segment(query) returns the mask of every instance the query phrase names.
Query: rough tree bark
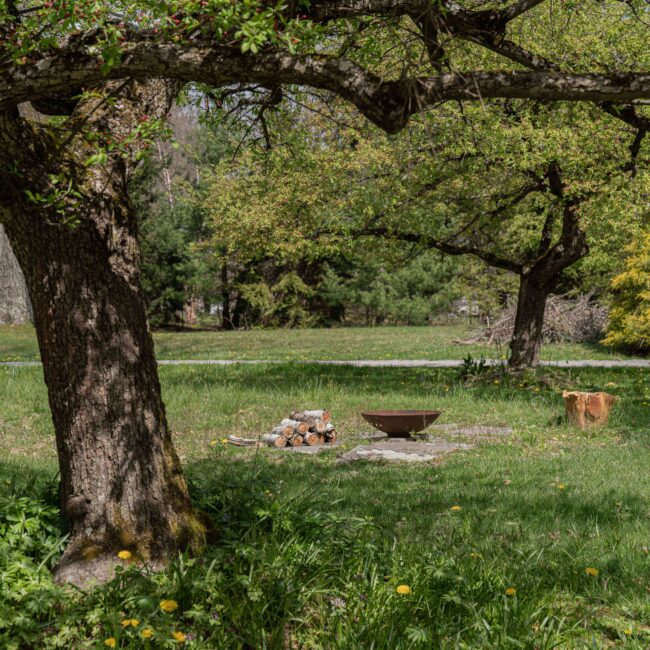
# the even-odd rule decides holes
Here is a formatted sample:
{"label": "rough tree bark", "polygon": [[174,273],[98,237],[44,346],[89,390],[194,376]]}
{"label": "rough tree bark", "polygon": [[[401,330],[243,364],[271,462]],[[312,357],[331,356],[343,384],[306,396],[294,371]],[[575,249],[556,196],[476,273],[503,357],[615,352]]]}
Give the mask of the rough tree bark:
{"label": "rough tree bark", "polygon": [[521,273],[513,335],[510,344],[511,352],[508,364],[511,368],[519,370],[537,365],[543,337],[543,330],[546,301],[553,288],[557,283],[558,277],[545,277],[543,269],[532,269]]}
{"label": "rough tree bark", "polygon": [[2,226],[0,224],[0,323],[18,324],[26,322],[31,319],[31,307],[23,274],[18,263]]}
{"label": "rough tree bark", "polygon": [[[580,201],[579,197],[567,198],[559,164],[555,162],[550,164],[546,175],[550,192],[557,198],[557,210],[549,210],[543,227],[539,244],[534,260],[528,264],[524,264],[520,272],[520,284],[513,336],[510,343],[511,354],[508,363],[512,370],[517,371],[537,365],[543,337],[544,314],[548,296],[558,285],[562,272],[583,257],[589,252],[585,233],[580,226],[577,210]],[[552,244],[554,223],[560,211],[562,216],[562,230],[557,242]]]}
{"label": "rough tree bark", "polygon": [[[61,509],[70,526],[70,539],[55,573],[58,579],[82,585],[111,578],[121,548],[153,566],[161,566],[179,550],[201,546],[206,530],[193,509],[165,417],[152,341],[147,324],[139,270],[136,224],[127,197],[129,162],[121,157],[112,158],[104,167],[85,167],[83,162],[93,147],[75,135],[64,152],[60,152],[45,128],[15,115],[0,117],[3,167],[0,217],[26,276],[33,304],[35,324],[56,437],[61,476]],[[110,109],[79,105],[75,111],[88,127],[89,115],[97,131],[119,139],[133,128],[144,112],[163,114],[169,109],[173,92],[162,81],[128,85],[118,95],[119,124],[114,123]],[[82,197],[66,197],[65,215],[79,218],[75,227],[62,222],[59,206],[38,205],[25,197],[26,188],[45,196],[56,189],[51,179],[72,176]],[[15,172],[7,171],[12,160]]]}

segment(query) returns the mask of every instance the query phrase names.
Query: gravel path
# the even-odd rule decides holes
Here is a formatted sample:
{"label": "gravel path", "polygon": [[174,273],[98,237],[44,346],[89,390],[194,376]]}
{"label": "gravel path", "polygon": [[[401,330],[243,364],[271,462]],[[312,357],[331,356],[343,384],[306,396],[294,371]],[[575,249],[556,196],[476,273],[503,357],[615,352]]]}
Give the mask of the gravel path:
{"label": "gravel path", "polygon": [[[227,366],[240,364],[247,365],[296,363],[361,367],[400,368],[429,367],[434,368],[455,368],[463,365],[463,360],[303,360],[297,361],[275,360],[229,360],[215,359],[205,360],[186,359],[182,360],[158,360],[159,365],[210,365]],[[577,360],[541,361],[539,365],[549,367],[582,368],[650,368],[650,359],[640,359],[636,360]],[[13,367],[21,367],[40,366],[42,362],[34,361],[12,361],[8,362],[0,362],[0,366]],[[505,362],[498,360],[486,360],[486,364],[492,366],[501,365]]]}

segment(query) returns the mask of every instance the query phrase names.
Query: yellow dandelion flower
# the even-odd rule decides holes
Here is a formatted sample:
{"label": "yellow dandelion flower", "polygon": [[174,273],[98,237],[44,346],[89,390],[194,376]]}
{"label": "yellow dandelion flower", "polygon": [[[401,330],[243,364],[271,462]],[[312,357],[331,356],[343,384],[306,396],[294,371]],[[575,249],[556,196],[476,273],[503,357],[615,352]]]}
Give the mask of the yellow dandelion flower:
{"label": "yellow dandelion flower", "polygon": [[557,484],[557,489],[562,490],[564,490],[566,486],[562,483],[558,483],[560,484]]}
{"label": "yellow dandelion flower", "polygon": [[406,595],[411,593],[411,587],[405,584],[400,585],[396,587],[396,593]]}
{"label": "yellow dandelion flower", "polygon": [[125,619],[121,621],[121,625],[125,628],[130,626],[131,624],[131,619]]}
{"label": "yellow dandelion flower", "polygon": [[459,505],[455,505],[451,507],[450,510],[454,512],[458,512],[462,510],[462,507]]}
{"label": "yellow dandelion flower", "polygon": [[472,552],[471,551],[470,556],[472,559],[481,559],[482,557],[480,553],[476,552]]}
{"label": "yellow dandelion flower", "polygon": [[116,639],[113,637],[109,637],[104,641],[104,645],[108,647],[112,648],[116,647]]}
{"label": "yellow dandelion flower", "polygon": [[153,628],[147,627],[142,630],[140,634],[143,638],[150,638],[153,636],[154,632]]}
{"label": "yellow dandelion flower", "polygon": [[171,634],[175,640],[180,643],[184,643],[186,639],[186,635],[183,632],[179,631],[175,631]]}
{"label": "yellow dandelion flower", "polygon": [[132,554],[130,551],[126,550],[120,550],[117,555],[120,559],[124,560],[128,560],[132,558]]}
{"label": "yellow dandelion flower", "polygon": [[140,623],[140,621],[139,620],[134,618],[135,619],[131,619],[130,622],[131,627],[137,627]]}
{"label": "yellow dandelion flower", "polygon": [[624,634],[628,636],[632,635],[633,634],[633,630],[631,628],[627,628],[624,630]]}
{"label": "yellow dandelion flower", "polygon": [[505,590],[505,595],[510,597],[515,595],[517,590],[513,587],[510,587]]}
{"label": "yellow dandelion flower", "polygon": [[169,599],[165,599],[160,601],[159,605],[161,609],[165,612],[170,613],[178,608],[178,603],[174,600]]}
{"label": "yellow dandelion flower", "polygon": [[216,446],[217,442],[218,441],[214,440],[210,442],[210,446]]}
{"label": "yellow dandelion flower", "polygon": [[590,576],[594,577],[598,576],[599,572],[600,571],[596,568],[592,567],[586,567],[585,569],[585,573]]}
{"label": "yellow dandelion flower", "polygon": [[221,441],[222,444],[224,444],[228,443],[228,439],[226,438],[222,438]]}

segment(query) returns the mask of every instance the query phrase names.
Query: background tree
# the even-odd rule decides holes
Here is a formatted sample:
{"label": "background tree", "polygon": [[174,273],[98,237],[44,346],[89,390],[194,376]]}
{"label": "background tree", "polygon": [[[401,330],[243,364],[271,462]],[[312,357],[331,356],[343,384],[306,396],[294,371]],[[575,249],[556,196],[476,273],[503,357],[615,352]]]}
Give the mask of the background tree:
{"label": "background tree", "polygon": [[31,319],[31,308],[23,275],[2,226],[0,224],[0,323],[23,323]]}
{"label": "background tree", "polygon": [[[380,262],[388,250],[381,240],[401,241],[406,255],[429,248],[455,256],[472,255],[489,266],[519,275],[518,305],[510,364],[516,368],[533,366],[538,360],[546,296],[571,283],[564,272],[588,253],[588,240],[593,242],[603,269],[603,260],[637,232],[649,183],[647,173],[631,174],[626,139],[629,127],[605,112],[591,107],[545,106],[494,102],[487,106],[449,104],[416,121],[398,136],[387,137],[362,123],[341,105],[311,102],[311,112],[291,110],[265,126],[275,144],[274,151],[250,149],[236,162],[225,161],[212,177],[203,202],[213,228],[212,248],[223,247],[247,269],[255,254],[293,269],[298,260],[325,260],[336,269],[357,258],[359,265]],[[367,287],[379,288],[377,275]]]}

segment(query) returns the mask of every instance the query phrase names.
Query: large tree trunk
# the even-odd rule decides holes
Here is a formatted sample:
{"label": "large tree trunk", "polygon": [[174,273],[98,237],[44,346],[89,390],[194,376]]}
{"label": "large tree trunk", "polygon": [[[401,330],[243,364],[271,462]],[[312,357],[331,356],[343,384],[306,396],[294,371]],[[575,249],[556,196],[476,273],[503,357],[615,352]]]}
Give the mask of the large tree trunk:
{"label": "large tree trunk", "polygon": [[543,337],[543,329],[546,300],[554,284],[551,278],[540,277],[540,273],[521,273],[514,330],[510,345],[511,350],[509,365],[513,370],[519,370],[537,365]]}
{"label": "large tree trunk", "polygon": [[8,232],[27,278],[34,311],[34,317],[55,431],[61,476],[61,508],[70,526],[70,539],[56,573],[59,579],[83,585],[90,579],[104,580],[112,574],[119,550],[129,550],[137,558],[159,567],[180,549],[200,545],[204,530],[193,512],[178,458],[174,450],[162,402],[152,339],[148,330],[139,275],[134,223],[125,194],[116,193],[114,185],[111,199],[88,207],[88,218],[75,228],[43,224],[38,228],[21,223],[20,217],[8,220]]}
{"label": "large tree trunk", "polygon": [[[72,118],[84,120],[84,127],[69,134],[66,148],[61,151],[58,138],[36,120],[0,114],[0,217],[28,283],[56,438],[61,478],[61,509],[70,526],[70,538],[56,572],[57,579],[81,585],[111,578],[120,550],[129,550],[136,559],[158,568],[182,549],[197,548],[203,544],[206,530],[192,508],[178,457],[174,450],[162,402],[152,339],[148,329],[140,277],[136,226],[126,192],[133,151],[111,155],[104,165],[87,165],[85,161],[96,151],[96,140],[85,135],[92,128],[98,138],[124,140],[143,119],[167,114],[175,89],[162,81],[107,86],[119,99],[114,103],[90,98],[79,103]],[[71,183],[75,193],[56,194]]]}

